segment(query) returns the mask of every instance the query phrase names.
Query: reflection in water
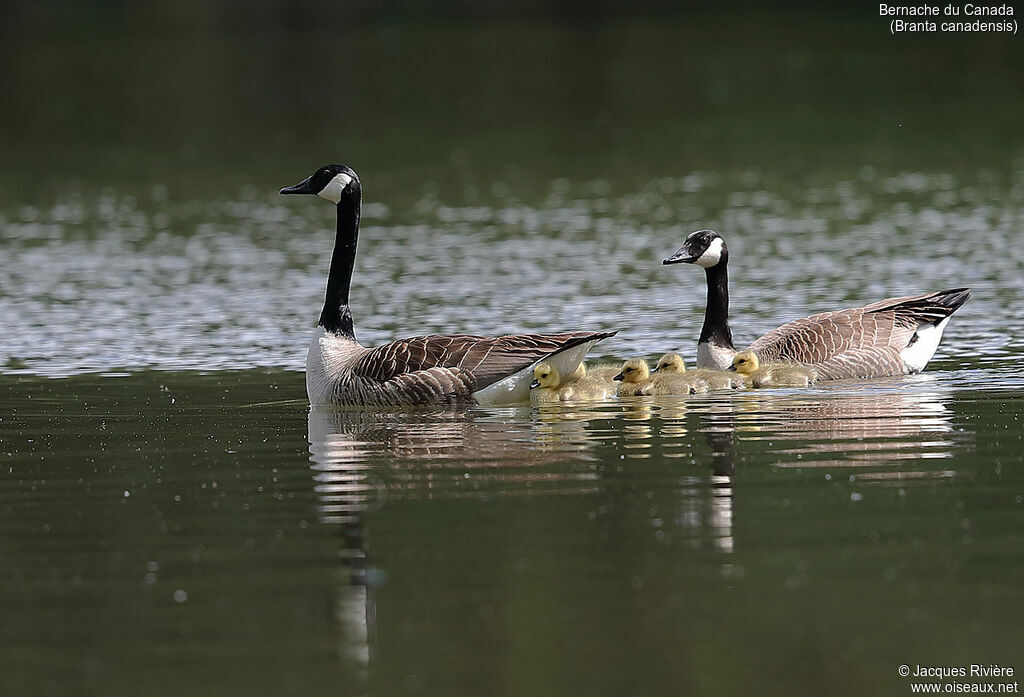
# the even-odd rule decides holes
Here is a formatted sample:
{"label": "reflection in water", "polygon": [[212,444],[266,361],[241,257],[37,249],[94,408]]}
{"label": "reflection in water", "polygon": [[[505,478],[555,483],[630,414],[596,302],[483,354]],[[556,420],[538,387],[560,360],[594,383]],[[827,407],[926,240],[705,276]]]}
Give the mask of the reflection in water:
{"label": "reflection in water", "polygon": [[347,579],[338,586],[335,615],[342,635],[341,658],[351,664],[365,684],[373,652],[375,606],[374,587],[383,574],[374,567],[363,516],[388,495],[429,498],[437,495],[456,496],[480,492],[476,487],[497,484],[505,493],[520,486],[530,490],[540,483],[545,493],[556,493],[560,482],[565,492],[586,493],[596,476],[592,468],[551,468],[586,453],[588,413],[539,414],[535,425],[521,418],[529,410],[501,409],[481,415],[463,411],[416,411],[385,413],[366,410],[344,411],[312,407],[308,418],[308,438],[321,523],[339,526],[343,542],[342,559]]}
{"label": "reflection in water", "polygon": [[[953,398],[946,391],[935,389],[915,389],[866,391],[842,385],[827,388],[831,394],[785,395],[762,391],[745,394],[737,403],[736,431],[741,439],[751,441],[774,441],[773,452],[785,458],[778,467],[874,467],[897,464],[901,461],[954,457],[953,428],[945,402]],[[778,447],[779,440],[793,442],[789,447]]]}
{"label": "reflection in water", "polygon": [[339,583],[335,600],[335,616],[341,632],[340,658],[353,668],[359,683],[366,684],[373,643],[373,630],[376,611],[372,583],[374,577],[362,515],[368,507],[375,489],[369,468],[365,461],[371,450],[368,445],[333,423],[328,412],[313,407],[309,415],[308,438],[321,522],[340,526],[342,542],[341,558],[346,578]]}
{"label": "reflection in water", "polygon": [[[340,528],[345,578],[336,593],[336,614],[341,638],[340,654],[365,682],[374,652],[375,585],[384,575],[375,567],[364,515],[385,501],[403,497],[423,499],[488,494],[542,494],[601,495],[622,490],[631,476],[630,463],[653,462],[665,467],[679,482],[674,495],[676,513],[668,522],[652,515],[657,536],[664,536],[663,524],[674,523],[676,535],[694,544],[728,552],[732,550],[732,516],[731,457],[726,465],[719,454],[713,456],[715,475],[710,479],[689,473],[679,476],[678,469],[692,464],[690,415],[686,403],[659,398],[660,402],[639,401],[513,409],[396,412],[348,411],[314,408],[309,412],[308,435],[320,520]],[[601,468],[598,463],[619,460],[622,468]],[[670,459],[651,457],[661,451]]]}
{"label": "reflection in water", "polygon": [[[544,407],[393,412],[310,410],[308,439],[321,522],[340,527],[346,580],[338,585],[336,615],[342,639],[341,656],[366,677],[374,646],[374,586],[384,575],[374,568],[364,514],[388,500],[448,497],[559,494],[595,496],[610,503],[597,506],[605,515],[623,516],[621,492],[631,492],[643,477],[664,477],[671,501],[651,500],[642,507],[658,541],[671,536],[689,547],[721,553],[721,573],[733,574],[732,553],[735,549],[736,480],[745,474],[737,460],[758,468],[762,462],[782,468],[871,467],[855,476],[859,480],[884,484],[915,478],[952,477],[951,470],[907,470],[907,461],[951,457],[959,445],[946,404],[951,395],[926,379],[855,385],[838,384],[809,390],[766,390],[687,397],[661,397]],[[672,516],[660,516],[658,509],[672,509]],[[646,499],[665,495],[647,490]]]}

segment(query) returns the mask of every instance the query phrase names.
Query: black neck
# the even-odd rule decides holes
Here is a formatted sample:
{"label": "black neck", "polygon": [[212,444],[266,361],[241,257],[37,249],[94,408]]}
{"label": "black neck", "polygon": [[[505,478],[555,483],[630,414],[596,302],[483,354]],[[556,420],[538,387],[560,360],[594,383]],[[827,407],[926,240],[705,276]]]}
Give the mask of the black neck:
{"label": "black neck", "polygon": [[699,343],[709,342],[714,345],[725,347],[730,349],[734,348],[731,332],[728,321],[728,311],[729,299],[728,286],[727,257],[724,253],[719,263],[712,267],[706,269],[707,293],[707,301],[704,321],[699,339]]}
{"label": "black neck", "polygon": [[355,258],[361,205],[361,192],[358,182],[352,182],[344,192],[337,206],[337,234],[331,262],[324,304],[319,323],[327,331],[355,339],[353,324],[349,303],[349,293]]}

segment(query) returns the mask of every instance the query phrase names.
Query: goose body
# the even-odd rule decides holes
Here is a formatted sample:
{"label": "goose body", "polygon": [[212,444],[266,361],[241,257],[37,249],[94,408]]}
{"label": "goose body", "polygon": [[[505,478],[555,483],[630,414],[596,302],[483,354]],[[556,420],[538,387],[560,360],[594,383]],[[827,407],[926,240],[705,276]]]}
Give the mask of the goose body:
{"label": "goose body", "polygon": [[282,194],[313,194],[326,199],[337,205],[338,225],[323,309],[307,354],[306,385],[310,404],[344,407],[420,405],[424,404],[483,403],[500,404],[528,402],[533,365],[546,359],[566,375],[572,372],[594,344],[616,332],[574,332],[554,334],[526,334],[491,337],[464,335],[431,335],[402,339],[373,348],[364,347],[356,340],[349,303],[349,290],[355,257],[361,202],[361,185],[355,171],[343,165],[326,165],[301,183],[280,190]]}
{"label": "goose body", "polygon": [[622,382],[617,391],[618,396],[677,395],[702,393],[708,391],[708,384],[703,380],[686,374],[674,373],[665,373],[652,376],[647,362],[642,359],[630,359],[623,363],[620,373],[612,379]]}
{"label": "goose body", "polygon": [[[563,379],[552,361],[543,361],[535,366],[533,370],[534,379],[530,386],[530,401],[534,404],[563,402],[570,401],[593,401],[606,399],[612,387],[603,381],[585,376],[579,376],[574,379]],[[573,376],[578,371],[574,371],[569,377]]]}
{"label": "goose body", "polygon": [[750,350],[736,352],[731,368],[729,369],[747,377],[752,387],[757,388],[784,386],[806,386],[814,383],[817,377],[817,372],[813,367],[791,363],[761,363],[756,353]]}
{"label": "goose body", "polygon": [[[874,377],[911,374],[922,371],[934,354],[949,318],[970,296],[969,288],[958,288],[927,294],[887,299],[861,307],[816,314],[787,323],[756,340],[749,346],[763,362],[798,363],[814,367],[819,380]],[[723,238],[709,229],[689,234],[681,248],[662,263],[691,263],[705,268],[708,290],[705,318],[698,344],[698,367],[724,370],[730,366],[736,353],[728,320],[728,251]]]}
{"label": "goose body", "polygon": [[667,353],[660,358],[654,372],[661,374],[685,374],[691,377],[702,380],[706,383],[709,390],[738,389],[746,386],[746,379],[739,373],[699,368],[692,371],[687,371],[685,363],[680,355],[675,353]]}

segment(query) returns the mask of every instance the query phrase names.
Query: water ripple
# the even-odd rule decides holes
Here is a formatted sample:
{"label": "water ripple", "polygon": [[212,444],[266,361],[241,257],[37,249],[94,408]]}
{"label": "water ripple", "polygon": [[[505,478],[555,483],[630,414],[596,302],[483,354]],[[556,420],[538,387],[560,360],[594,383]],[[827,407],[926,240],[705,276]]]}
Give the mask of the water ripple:
{"label": "water ripple", "polygon": [[[796,316],[893,295],[970,284],[976,294],[951,324],[938,357],[983,362],[1019,355],[1024,347],[1024,290],[1016,280],[1024,267],[1024,249],[1015,241],[1023,221],[1021,175],[1011,182],[957,181],[952,175],[906,172],[884,177],[868,170],[857,177],[795,190],[756,171],[728,175],[697,172],[654,180],[637,192],[615,194],[607,181],[554,181],[540,206],[496,196],[474,205],[443,204],[429,195],[404,212],[370,200],[365,206],[353,296],[358,334],[367,344],[427,332],[496,333],[614,327],[623,331],[598,349],[614,356],[681,350],[691,358],[704,304],[704,281],[697,270],[659,265],[691,229],[713,226],[727,236],[732,252],[735,331],[740,344]],[[6,325],[0,341],[0,371],[52,375],[145,368],[209,370],[250,367],[302,368],[306,342],[317,316],[333,234],[332,208],[309,201],[285,202],[246,190],[236,200],[174,201],[157,189],[147,201],[109,191],[92,198],[80,194],[59,200],[48,210],[28,206],[0,212],[0,235],[6,250],[0,261],[0,310]]]}

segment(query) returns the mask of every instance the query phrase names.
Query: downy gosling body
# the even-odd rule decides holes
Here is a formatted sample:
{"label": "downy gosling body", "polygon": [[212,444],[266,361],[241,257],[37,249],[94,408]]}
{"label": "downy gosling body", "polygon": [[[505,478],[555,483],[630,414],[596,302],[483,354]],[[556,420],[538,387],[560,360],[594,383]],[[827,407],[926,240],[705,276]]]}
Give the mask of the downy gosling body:
{"label": "downy gosling body", "polygon": [[666,353],[659,360],[654,372],[658,374],[684,374],[691,377],[704,380],[710,390],[738,389],[746,386],[746,379],[739,373],[700,368],[692,371],[687,371],[684,361],[680,355],[675,353]]}
{"label": "downy gosling body", "polygon": [[620,372],[620,367],[616,365],[602,364],[604,365],[597,365],[591,368],[582,362],[580,368],[575,371],[573,375],[590,378],[612,384],[615,376]]}
{"label": "downy gosling body", "polygon": [[[601,381],[584,376],[571,381],[563,380],[556,367],[551,363],[544,361],[535,366],[533,373],[534,379],[530,385],[530,400],[532,404],[539,404],[572,401],[593,401],[606,399],[612,388]],[[577,369],[572,375],[582,372]]]}
{"label": "downy gosling body", "polygon": [[704,380],[683,374],[673,373],[668,373],[652,376],[647,362],[642,359],[630,359],[623,363],[620,373],[612,379],[622,382],[617,390],[618,396],[677,395],[701,393],[708,391],[708,385]]}
{"label": "downy gosling body", "polygon": [[780,386],[806,386],[815,382],[817,375],[816,369],[804,365],[787,363],[769,363],[761,364],[757,354],[750,350],[736,352],[731,370],[748,377],[752,386],[756,388]]}

